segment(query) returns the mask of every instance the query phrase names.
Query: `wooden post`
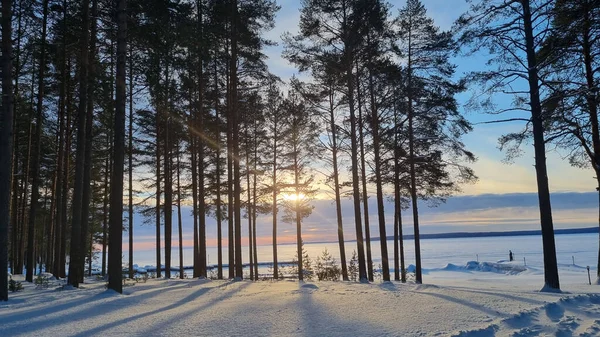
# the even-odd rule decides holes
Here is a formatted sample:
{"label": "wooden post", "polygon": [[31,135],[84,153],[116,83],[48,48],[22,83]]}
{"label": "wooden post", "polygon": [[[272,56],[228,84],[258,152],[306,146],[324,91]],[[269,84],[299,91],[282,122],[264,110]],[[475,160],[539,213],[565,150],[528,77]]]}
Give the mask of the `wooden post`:
{"label": "wooden post", "polygon": [[591,267],[587,266],[588,277],[589,285],[591,285],[591,279],[590,272],[590,268]]}

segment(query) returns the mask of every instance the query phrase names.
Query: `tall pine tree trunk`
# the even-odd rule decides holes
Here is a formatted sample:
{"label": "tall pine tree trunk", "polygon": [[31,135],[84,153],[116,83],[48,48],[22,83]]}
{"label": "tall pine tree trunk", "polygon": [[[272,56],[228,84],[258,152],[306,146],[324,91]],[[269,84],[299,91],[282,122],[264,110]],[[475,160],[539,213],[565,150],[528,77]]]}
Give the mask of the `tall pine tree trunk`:
{"label": "tall pine tree trunk", "polygon": [[0,112],[0,226],[0,301],[8,301],[8,234],[10,218],[10,208],[11,170],[12,166],[11,164],[13,133],[13,89],[12,76],[13,72],[12,65],[12,0],[2,0],[2,19],[1,17],[2,36],[1,57],[2,61],[2,108]]}
{"label": "tall pine tree trunk", "polygon": [[398,133],[399,124],[398,123],[398,112],[395,106],[394,111],[394,124],[395,128],[394,133],[394,211],[395,217],[394,227],[395,239],[394,237],[395,245],[395,279],[398,280],[399,278],[402,283],[406,282],[406,277],[404,253],[403,231],[402,224],[402,220],[401,195],[400,191],[401,187],[400,182],[400,147]]}
{"label": "tall pine tree trunk", "polygon": [[[54,248],[54,262],[53,273],[58,277],[60,273],[61,254],[63,238],[66,234],[63,230],[62,224],[66,219],[66,215],[63,211],[63,194],[66,193],[63,186],[65,165],[65,157],[68,150],[65,145],[65,121],[66,109],[65,102],[67,73],[66,66],[66,34],[63,34],[60,56],[60,75],[61,77],[59,89],[58,114],[59,125],[58,132],[58,155],[57,174],[56,211],[55,226],[56,230]],[[63,0],[63,23],[62,30],[66,31],[67,1]]]}
{"label": "tall pine tree trunk", "polygon": [[[171,264],[172,242],[172,187],[171,134],[170,130],[171,126],[170,110],[171,106],[170,93],[170,63],[169,56],[167,56],[167,63],[165,68],[166,80],[165,124],[164,137],[164,159],[163,163],[164,179],[164,221],[165,227],[164,231],[165,243],[165,278],[171,278]],[[167,54],[171,53],[167,50]]]}
{"label": "tall pine tree trunk", "polygon": [[34,244],[35,226],[39,199],[40,195],[39,191],[40,177],[41,137],[43,126],[43,108],[44,86],[46,58],[46,38],[47,28],[48,6],[48,0],[44,0],[43,5],[43,14],[42,31],[40,49],[40,59],[38,81],[38,89],[36,113],[36,127],[32,160],[31,175],[32,179],[31,188],[31,201],[29,213],[28,224],[27,264],[26,281],[33,282],[33,275],[35,267],[34,262]]}
{"label": "tall pine tree trunk", "polygon": [[127,23],[126,0],[118,0],[117,5],[117,56],[116,79],[116,98],[115,102],[113,166],[111,179],[110,212],[109,228],[110,232],[108,269],[109,273],[108,288],[122,294],[122,237],[123,223],[122,219],[123,213],[123,183],[125,144],[126,90],[126,68],[127,46],[126,41]]}
{"label": "tall pine tree trunk", "polygon": [[[586,99],[592,132],[592,140],[593,150],[592,167],[595,169],[598,186],[597,190],[599,194],[599,228],[600,226],[600,136],[598,116],[598,105],[597,98],[598,88],[594,76],[594,70],[595,58],[598,54],[592,53],[592,45],[590,33],[591,31],[592,12],[586,5],[583,15],[584,24],[582,40],[583,57],[585,72],[587,93]],[[600,232],[599,234],[599,248],[597,264],[597,283],[600,284]]]}
{"label": "tall pine tree trunk", "polygon": [[177,153],[177,165],[176,169],[177,181],[177,206],[178,228],[178,237],[179,259],[179,278],[184,280],[184,273],[183,250],[183,237],[182,224],[181,201],[181,194],[180,171],[180,159],[179,146],[178,144]]}
{"label": "tall pine tree trunk", "polygon": [[66,278],[66,272],[67,240],[67,227],[68,217],[67,213],[68,209],[69,179],[69,175],[71,164],[71,160],[70,156],[72,137],[71,138],[72,122],[72,116],[71,112],[72,108],[72,98],[70,93],[72,92],[71,79],[70,73],[71,69],[71,63],[69,59],[67,62],[66,81],[66,87],[65,108],[66,120],[64,162],[62,197],[62,218],[61,229],[62,233],[61,237],[59,269],[59,274],[61,278]]}
{"label": "tall pine tree trunk", "polygon": [[380,139],[379,116],[375,100],[374,87],[372,69],[369,69],[369,89],[371,108],[373,146],[375,166],[375,179],[377,194],[377,202],[379,226],[380,241],[382,264],[382,275],[383,281],[388,281],[390,280],[386,230],[385,223],[385,216],[383,194],[383,183],[381,173]]}
{"label": "tall pine tree trunk", "polygon": [[278,149],[277,140],[279,135],[278,132],[278,113],[274,110],[273,131],[273,174],[272,189],[273,187],[272,196],[272,234],[273,256],[273,275],[274,279],[278,279],[279,277],[278,259],[277,252],[277,226],[278,208],[277,204],[278,200],[277,165],[277,159]]}
{"label": "tall pine tree trunk", "polygon": [[408,116],[409,156],[410,168],[410,186],[411,202],[413,217],[416,268],[415,269],[415,282],[419,284],[422,283],[422,275],[421,258],[419,225],[417,187],[416,184],[415,157],[414,142],[414,116],[412,78],[412,32],[409,28],[408,47],[408,61],[407,65],[408,69],[407,82],[408,110],[407,108]]}
{"label": "tall pine tree trunk", "polygon": [[357,81],[357,95],[358,117],[359,140],[361,163],[362,200],[365,217],[365,237],[367,265],[368,276],[368,280],[372,282],[374,278],[373,266],[370,237],[370,224],[367,187],[365,151],[364,144],[364,119],[362,113],[362,106],[361,99],[362,95],[360,89],[360,82],[357,66],[357,73],[356,77]]}
{"label": "tall pine tree trunk", "polygon": [[[215,104],[216,136],[216,144],[217,144],[215,153],[216,157],[216,165],[215,169],[216,173],[216,211],[217,233],[217,278],[222,280],[223,276],[222,240],[222,223],[221,190],[221,153],[222,149],[221,140],[221,123],[219,113],[219,99],[217,94],[215,94]],[[219,86],[218,82],[216,60],[215,61],[215,74],[214,72],[215,80],[215,93],[218,93]]]}
{"label": "tall pine tree trunk", "polygon": [[[93,126],[93,121],[95,78],[96,37],[97,23],[97,0],[92,0],[90,42],[90,50],[88,60],[88,79],[87,77],[88,89],[86,123],[86,132],[84,165],[83,186],[82,208],[81,217],[81,233],[82,255],[87,251],[88,245],[93,246],[93,242],[89,242],[89,214],[91,199],[91,174],[92,158],[93,136],[92,132]],[[84,261],[82,260],[80,272],[80,282],[83,282],[84,270]]]}
{"label": "tall pine tree trunk", "polygon": [[337,226],[338,240],[340,252],[340,257],[342,269],[342,277],[344,281],[349,281],[346,260],[345,245],[343,227],[343,222],[341,204],[340,188],[339,184],[338,153],[337,126],[335,122],[335,115],[333,86],[330,86],[329,99],[330,125],[332,141],[332,162],[333,170],[334,186],[336,210]]}
{"label": "tall pine tree trunk", "polygon": [[156,162],[156,202],[155,215],[156,237],[156,277],[160,278],[162,273],[161,258],[161,230],[160,232],[161,224],[161,157],[160,144],[162,137],[161,133],[162,131],[161,122],[161,118],[158,110],[155,117],[156,119]]}
{"label": "tall pine tree trunk", "polygon": [[555,242],[549,189],[546,163],[543,119],[539,93],[538,67],[534,43],[534,33],[532,25],[532,14],[530,8],[530,0],[522,0],[524,33],[525,35],[525,48],[527,53],[529,92],[532,117],[536,173],[541,223],[544,260],[544,271],[545,285],[543,290],[559,290],[560,286],[557,265]]}
{"label": "tall pine tree trunk", "polygon": [[88,72],[89,30],[89,0],[84,0],[82,6],[83,6],[82,13],[83,18],[82,22],[81,33],[79,63],[79,93],[80,97],[78,111],[77,136],[77,141],[75,175],[75,180],[72,207],[72,215],[70,260],[68,278],[68,284],[78,287],[80,280],[80,270],[83,258],[84,251],[82,245],[81,238],[82,226],[81,222],[82,216],[82,206],[84,183],[84,167],[86,131],[87,95],[88,82],[87,78]]}
{"label": "tall pine tree trunk", "polygon": [[241,240],[241,190],[240,159],[239,125],[240,121],[238,107],[238,95],[237,91],[238,79],[237,69],[238,29],[238,17],[237,0],[231,0],[231,19],[232,23],[231,46],[231,64],[230,68],[231,74],[231,98],[233,121],[232,131],[233,155],[234,158],[233,165],[234,201],[234,214],[235,254],[235,277],[240,280],[243,278]]}
{"label": "tall pine tree trunk", "polygon": [[204,125],[204,77],[203,73],[204,61],[203,12],[203,7],[200,0],[197,0],[199,40],[198,51],[198,100],[197,104],[198,122],[198,131],[202,136],[198,138],[197,150],[198,160],[198,225],[199,243],[198,247],[200,268],[199,267],[200,276],[206,278],[207,276],[207,260],[206,237],[206,221],[205,190],[205,179],[204,150],[205,146],[203,136],[206,129]]}
{"label": "tall pine tree trunk", "polygon": [[129,191],[128,200],[128,240],[129,238],[128,253],[129,279],[134,277],[133,256],[133,223],[134,219],[133,204],[133,133],[133,115],[134,111],[133,104],[133,89],[134,85],[133,66],[133,54],[130,48],[129,59],[129,102],[128,149],[128,193]]}
{"label": "tall pine tree trunk", "polygon": [[247,191],[246,189],[247,198],[246,213],[248,221],[248,250],[250,277],[251,280],[254,280],[253,252],[252,225],[253,218],[252,213],[252,193],[250,177],[249,154],[250,150],[249,137],[249,131],[248,133],[249,126],[246,120],[245,131],[245,141],[246,149],[245,153],[246,173],[246,183]]}

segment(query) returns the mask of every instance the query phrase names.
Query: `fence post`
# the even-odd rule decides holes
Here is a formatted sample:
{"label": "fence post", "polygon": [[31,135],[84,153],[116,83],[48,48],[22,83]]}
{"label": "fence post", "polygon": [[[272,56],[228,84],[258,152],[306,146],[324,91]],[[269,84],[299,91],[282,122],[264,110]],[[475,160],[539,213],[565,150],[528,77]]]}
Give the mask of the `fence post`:
{"label": "fence post", "polygon": [[590,272],[590,268],[591,267],[587,266],[588,277],[589,285],[591,285],[591,279]]}

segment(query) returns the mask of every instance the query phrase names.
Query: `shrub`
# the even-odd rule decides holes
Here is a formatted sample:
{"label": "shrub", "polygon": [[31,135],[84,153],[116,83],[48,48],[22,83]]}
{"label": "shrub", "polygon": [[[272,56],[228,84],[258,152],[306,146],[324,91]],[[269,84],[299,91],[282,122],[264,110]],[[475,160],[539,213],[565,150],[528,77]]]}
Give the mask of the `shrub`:
{"label": "shrub", "polygon": [[338,281],[341,274],[341,270],[336,261],[334,257],[325,249],[322,253],[320,257],[317,258],[316,269],[316,274],[319,281]]}
{"label": "shrub", "polygon": [[349,263],[348,269],[349,279],[354,282],[358,281],[359,268],[358,267],[357,253],[354,249],[351,259]]}
{"label": "shrub", "polygon": [[47,289],[49,285],[49,278],[46,276],[40,274],[35,278],[34,283],[36,286],[36,288],[40,288]]}
{"label": "shrub", "polygon": [[8,289],[12,292],[17,292],[23,290],[23,286],[21,282],[17,281],[16,281],[11,278],[9,281]]}

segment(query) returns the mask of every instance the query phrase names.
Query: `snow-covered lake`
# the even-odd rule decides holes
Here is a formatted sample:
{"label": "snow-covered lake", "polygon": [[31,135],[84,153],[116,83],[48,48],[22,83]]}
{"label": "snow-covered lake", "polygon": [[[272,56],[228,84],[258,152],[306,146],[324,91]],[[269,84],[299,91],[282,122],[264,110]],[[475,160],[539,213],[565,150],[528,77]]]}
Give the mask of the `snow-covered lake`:
{"label": "snow-covered lake", "polygon": [[[424,268],[441,268],[450,263],[462,265],[469,261],[493,261],[508,260],[509,249],[514,253],[516,261],[522,262],[525,257],[525,262],[528,266],[537,267],[543,267],[543,257],[541,236],[509,236],[501,237],[436,239],[429,239],[421,240],[422,263]],[[595,270],[597,263],[599,239],[597,234],[565,234],[556,236],[556,244],[558,263],[564,265],[571,265],[574,259],[577,266],[589,266]],[[339,248],[336,242],[328,243],[305,243],[305,249],[312,258],[317,258],[325,248],[339,261]],[[143,251],[134,251],[134,263],[140,266],[151,265],[156,265],[155,250],[145,250]],[[286,245],[278,245],[278,258],[280,262],[287,262],[292,260],[296,253],[296,245]],[[258,261],[262,263],[268,263],[272,261],[272,246],[258,246]],[[405,240],[405,247],[406,265],[414,264],[414,240]],[[373,261],[376,266],[381,263],[380,245],[379,241],[371,241]],[[217,261],[217,247],[208,247],[208,265],[214,265]],[[184,248],[184,265],[188,266],[193,264],[192,248]],[[356,246],[356,242],[346,242],[346,255],[349,260]],[[178,250],[174,244],[172,254],[172,266],[179,266]],[[387,241],[390,261],[393,259],[393,241]],[[243,247],[243,261],[248,262],[248,247]],[[227,246],[223,248],[223,262],[227,264]],[[123,255],[128,256],[126,250]]]}

